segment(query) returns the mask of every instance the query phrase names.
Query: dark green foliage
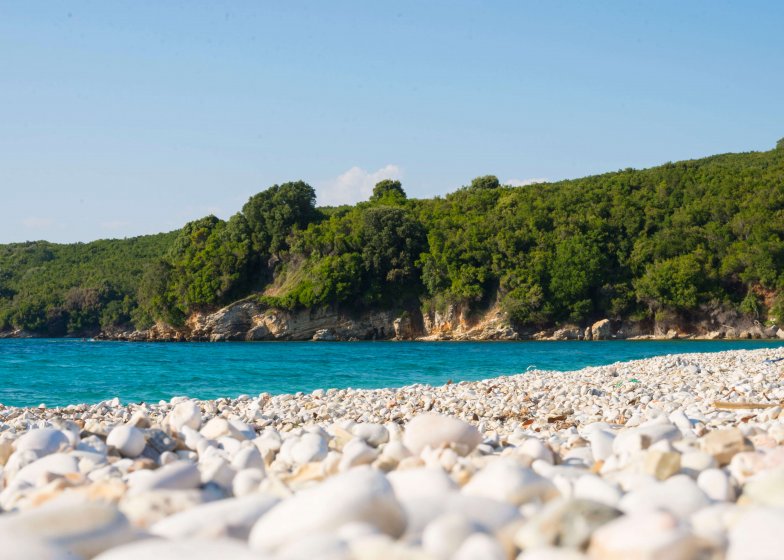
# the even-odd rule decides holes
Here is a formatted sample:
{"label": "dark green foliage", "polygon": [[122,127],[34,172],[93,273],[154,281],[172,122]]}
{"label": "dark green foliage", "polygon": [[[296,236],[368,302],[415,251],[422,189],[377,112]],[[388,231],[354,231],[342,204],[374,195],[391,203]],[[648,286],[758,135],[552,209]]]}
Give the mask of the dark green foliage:
{"label": "dark green foliage", "polygon": [[278,184],[252,197],[239,213],[226,222],[212,216],[187,224],[181,231],[165,235],[70,245],[39,242],[0,246],[0,329],[20,328],[58,336],[132,324],[141,328],[159,320],[179,325],[195,310],[210,310],[250,295],[267,305],[291,308],[329,306],[346,308],[443,306],[455,304],[477,309],[498,304],[520,325],[543,327],[569,321],[585,324],[600,317],[672,317],[698,313],[708,305],[731,306],[751,317],[784,320],[784,152],[782,140],[769,152],[722,155],[665,165],[641,171],[631,169],[581,179],[519,188],[501,186],[495,176],[476,177],[470,185],[446,196],[425,200],[408,200],[400,182],[387,179],[377,184],[369,201],[352,206],[316,209],[314,189],[302,182]]}
{"label": "dark green foliage", "polygon": [[301,181],[275,185],[251,198],[243,207],[242,212],[251,231],[254,251],[267,255],[275,253],[288,247],[287,238],[297,229],[302,229],[316,217],[315,202],[316,198],[314,188]]}
{"label": "dark green foliage", "polygon": [[400,181],[387,179],[381,181],[375,185],[370,200],[372,202],[390,205],[399,204],[406,200],[406,194]]}

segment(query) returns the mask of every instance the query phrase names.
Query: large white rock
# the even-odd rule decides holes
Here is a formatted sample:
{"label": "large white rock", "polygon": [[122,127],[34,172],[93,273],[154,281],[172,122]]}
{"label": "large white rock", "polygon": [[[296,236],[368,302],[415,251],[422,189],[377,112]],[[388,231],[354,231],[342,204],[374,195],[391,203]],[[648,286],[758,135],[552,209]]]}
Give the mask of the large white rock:
{"label": "large white rock", "polygon": [[457,484],[440,468],[422,468],[396,470],[389,473],[387,477],[398,499],[402,501],[438,496],[442,496],[457,490]]}
{"label": "large white rock", "polygon": [[28,431],[16,440],[14,446],[17,451],[31,451],[40,457],[63,450],[69,445],[69,439],[62,431],[52,428],[41,428]]}
{"label": "large white rock", "polygon": [[14,560],[82,560],[82,557],[61,547],[54,546],[34,538],[22,538],[12,535],[0,535],[2,539],[2,549],[0,553],[2,557]]}
{"label": "large white rock", "polygon": [[529,468],[524,467],[512,459],[501,458],[494,460],[473,476],[467,484],[463,487],[462,492],[468,495],[481,496],[501,501],[505,501],[517,506],[535,499],[548,499],[557,495],[557,491],[552,482],[536,473]]}
{"label": "large white rock", "polygon": [[475,427],[459,419],[432,413],[417,415],[406,425],[403,437],[403,444],[415,454],[419,454],[426,447],[436,448],[451,444],[459,454],[466,455],[482,442],[482,436]]}
{"label": "large white rock", "polygon": [[781,509],[773,508],[755,508],[745,512],[736,520],[729,533],[729,546],[726,560],[780,560],[784,547],[784,513]]}
{"label": "large white rock", "polygon": [[309,462],[323,460],[326,456],[328,452],[328,447],[327,443],[320,435],[313,433],[305,433],[296,441],[291,445],[289,451],[292,462],[297,465],[302,465]]}
{"label": "large white rock", "polygon": [[187,461],[176,461],[151,472],[142,478],[136,478],[130,483],[129,494],[138,494],[152,490],[185,490],[197,488],[201,483],[201,475],[199,470],[194,464]]}
{"label": "large white rock", "polygon": [[249,542],[254,549],[273,550],[308,533],[331,531],[351,522],[363,522],[376,527],[382,532],[394,537],[400,536],[405,529],[405,515],[387,479],[380,471],[367,467],[358,467],[331,478],[313,487],[306,489],[276,505],[256,523],[251,532]]}
{"label": "large white rock", "polygon": [[650,511],[622,517],[601,527],[593,534],[589,550],[590,558],[605,560],[691,560],[697,556],[698,542],[687,530],[679,525],[677,519],[665,512],[657,511]]}
{"label": "large white rock", "polygon": [[447,513],[431,521],[425,528],[422,534],[422,547],[429,554],[438,560],[447,560],[453,557],[455,553],[469,536],[478,530],[477,526],[464,516],[456,513]]}
{"label": "large white rock", "polygon": [[233,539],[217,539],[213,540],[201,539],[180,539],[176,540],[146,540],[122,546],[108,551],[95,558],[94,560],[208,560],[264,560],[269,558],[256,551],[251,551],[245,544]]}
{"label": "large white rock", "polygon": [[34,539],[42,543],[72,551],[77,554],[89,558],[109,548],[131,541],[136,537],[136,533],[124,515],[113,506],[97,502],[82,502],[62,498],[39,507],[19,513],[3,514],[0,518],[0,554],[3,554],[2,544],[5,540],[4,535],[25,539]]}
{"label": "large white rock", "polygon": [[173,431],[180,432],[184,426],[198,431],[202,423],[202,417],[200,409],[197,403],[193,401],[186,401],[178,404],[174,407],[167,417],[167,421],[169,426]]}
{"label": "large white rock", "polygon": [[504,549],[498,541],[489,535],[482,533],[474,533],[465,540],[452,558],[452,560],[507,560],[507,555]]}
{"label": "large white rock", "polygon": [[54,453],[43,457],[25,466],[17,472],[14,481],[23,481],[35,486],[50,474],[53,475],[61,476],[71,473],[79,473],[79,464],[77,459],[69,454],[61,453]]}
{"label": "large white rock", "polygon": [[712,468],[704,470],[700,473],[697,479],[697,483],[699,487],[710,499],[718,501],[733,501],[735,498],[735,490],[729,477],[725,471],[720,469]]}
{"label": "large white rock", "polygon": [[129,425],[122,425],[114,427],[107,437],[106,441],[109,446],[113,447],[119,451],[122,456],[133,458],[138,457],[144,449],[146,442],[144,435],[139,429]]}
{"label": "large white rock", "polygon": [[165,518],[152,526],[150,533],[171,539],[190,537],[198,537],[209,538],[228,537],[246,540],[253,525],[261,516],[279,502],[278,498],[265,494],[258,493],[241,498],[232,498],[203,504]]}
{"label": "large white rock", "polygon": [[676,475],[660,483],[649,484],[628,493],[622,498],[618,506],[623,511],[629,513],[656,510],[668,511],[679,518],[684,519],[698,510],[709,505],[710,501],[703,491],[698,487],[695,481],[686,475]]}
{"label": "large white rock", "polygon": [[389,441],[389,432],[385,426],[375,423],[360,423],[355,425],[351,428],[351,432],[357,437],[363,440],[373,447],[376,447]]}

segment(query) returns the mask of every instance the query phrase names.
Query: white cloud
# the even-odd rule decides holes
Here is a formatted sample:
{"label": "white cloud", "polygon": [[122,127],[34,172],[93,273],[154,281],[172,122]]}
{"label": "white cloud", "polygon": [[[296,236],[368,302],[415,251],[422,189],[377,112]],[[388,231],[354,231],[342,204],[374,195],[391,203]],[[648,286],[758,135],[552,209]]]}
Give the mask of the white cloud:
{"label": "white cloud", "polygon": [[386,179],[400,179],[402,171],[398,165],[388,164],[375,171],[369,172],[357,166],[352,167],[336,178],[317,183],[317,203],[324,206],[331,205],[351,204],[369,199],[376,182]]}
{"label": "white cloud", "polygon": [[21,220],[21,224],[27,228],[34,229],[42,229],[50,227],[54,224],[53,220],[48,218],[34,217],[29,217]]}
{"label": "white cloud", "polygon": [[546,183],[550,181],[546,178],[540,178],[516,179],[508,179],[502,183],[506,185],[517,186],[527,186],[540,183]]}

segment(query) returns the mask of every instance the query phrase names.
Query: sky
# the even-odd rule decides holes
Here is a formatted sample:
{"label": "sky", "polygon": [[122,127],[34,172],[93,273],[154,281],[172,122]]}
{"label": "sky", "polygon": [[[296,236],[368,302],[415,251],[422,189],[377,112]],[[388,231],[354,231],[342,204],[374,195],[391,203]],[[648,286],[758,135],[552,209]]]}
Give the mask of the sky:
{"label": "sky", "polygon": [[728,152],[771,149],[784,134],[784,3],[777,1],[572,1],[311,1],[71,1],[0,0],[0,243],[42,239],[65,242],[132,236],[176,229],[187,221],[211,214],[227,219],[252,195],[276,183],[301,179],[315,187],[320,206],[366,200],[378,179],[400,179],[410,197],[443,196],[480,175],[496,174],[502,182],[536,188],[535,183]]}

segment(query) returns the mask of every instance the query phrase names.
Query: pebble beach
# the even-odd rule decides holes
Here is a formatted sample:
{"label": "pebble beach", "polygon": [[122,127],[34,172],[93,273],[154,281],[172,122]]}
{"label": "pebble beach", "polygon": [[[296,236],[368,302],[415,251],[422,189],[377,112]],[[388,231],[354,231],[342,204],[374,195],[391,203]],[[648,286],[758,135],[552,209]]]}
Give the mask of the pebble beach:
{"label": "pebble beach", "polygon": [[758,560],[781,558],[784,539],[784,348],[664,356],[568,372],[538,371],[480,381],[373,390],[333,389],[282,395],[261,394],[202,401],[181,397],[157,403],[128,404],[115,400],[56,408],[0,407],[0,558],[9,560],[268,559],[380,560],[384,559],[459,560],[703,559]]}

